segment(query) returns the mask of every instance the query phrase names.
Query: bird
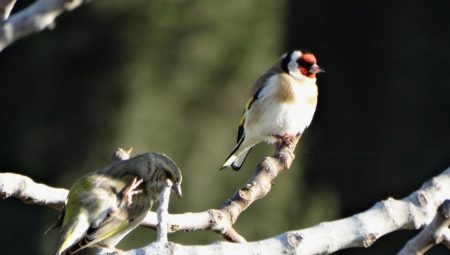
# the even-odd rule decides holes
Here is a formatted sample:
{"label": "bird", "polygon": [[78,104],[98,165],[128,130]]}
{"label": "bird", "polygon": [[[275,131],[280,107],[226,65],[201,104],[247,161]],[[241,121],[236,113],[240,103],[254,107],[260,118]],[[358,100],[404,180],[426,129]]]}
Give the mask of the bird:
{"label": "bird", "polygon": [[317,59],[313,53],[307,51],[293,50],[282,55],[275,64],[257,79],[251,91],[253,96],[248,100],[244,108],[239,125],[236,145],[220,169],[224,169],[230,167],[237,171],[241,168],[247,156],[253,147],[257,144],[264,141],[268,143],[282,142],[288,144],[292,143],[296,136],[301,135],[306,128],[310,125],[317,105],[318,90],[316,82],[316,74],[320,73],[325,71],[317,64]]}
{"label": "bird", "polygon": [[67,255],[74,254],[87,247],[95,246],[104,249],[109,252],[119,251],[115,247],[118,242],[141,223],[152,206],[153,202],[157,201],[168,180],[173,183],[172,190],[178,197],[182,197],[181,184],[182,178],[181,171],[174,161],[163,154],[153,152],[139,155],[127,160],[116,162],[111,165],[85,175],[81,177],[71,186],[64,209],[61,215],[61,227],[58,240],[53,255]]}

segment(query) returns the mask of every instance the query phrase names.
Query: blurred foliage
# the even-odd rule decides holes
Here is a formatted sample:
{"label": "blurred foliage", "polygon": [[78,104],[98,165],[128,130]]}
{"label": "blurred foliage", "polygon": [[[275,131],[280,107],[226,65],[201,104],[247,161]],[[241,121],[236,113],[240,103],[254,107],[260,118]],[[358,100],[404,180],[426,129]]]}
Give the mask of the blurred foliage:
{"label": "blurred foliage", "polygon": [[[243,213],[235,226],[248,240],[268,238],[287,230],[302,228],[365,210],[378,200],[391,196],[399,198],[418,188],[421,183],[450,165],[449,107],[450,79],[446,71],[450,65],[449,2],[443,0],[430,2],[416,1],[278,1],[260,0],[236,1],[139,0],[127,1],[112,0],[92,2],[59,18],[55,29],[22,39],[0,53],[0,69],[1,85],[0,166],[3,170],[18,172],[50,185],[68,187],[79,176],[109,163],[110,154],[117,147],[134,147],[136,153],[160,150],[177,161],[184,173],[183,200],[172,199],[171,212],[178,213],[216,208],[248,179],[255,164],[272,150],[271,146],[261,145],[253,151],[240,172],[217,170],[234,145],[239,117],[253,81],[284,52],[292,48],[306,48],[316,53],[320,64],[327,72],[319,77],[320,100],[316,116],[297,148],[297,158],[291,169],[278,177],[269,195]],[[44,237],[43,232],[58,215],[54,210],[37,206],[26,206],[17,200],[0,201],[0,247],[5,254],[49,254],[56,239],[56,231]],[[391,254],[398,250],[413,233],[406,231],[385,236],[370,249],[348,249],[338,254]],[[206,244],[220,239],[219,235],[206,231],[171,234],[171,240],[186,244]],[[154,231],[138,228],[120,246],[125,248],[141,246],[154,239]],[[438,247],[428,254],[444,254],[446,250]],[[29,3],[19,1],[19,9]]]}

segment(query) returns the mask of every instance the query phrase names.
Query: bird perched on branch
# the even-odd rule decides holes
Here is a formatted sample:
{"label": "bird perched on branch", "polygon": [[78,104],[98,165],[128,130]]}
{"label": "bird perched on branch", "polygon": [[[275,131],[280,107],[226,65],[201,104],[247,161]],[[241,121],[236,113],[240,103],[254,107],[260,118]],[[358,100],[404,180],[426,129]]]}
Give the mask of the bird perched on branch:
{"label": "bird perched on branch", "polygon": [[66,255],[73,254],[89,246],[98,246],[112,252],[116,251],[115,246],[120,240],[141,223],[154,202],[157,201],[168,180],[173,183],[172,189],[180,198],[182,176],[180,170],[173,160],[162,154],[156,153],[146,153],[127,160],[122,161],[83,176],[74,183],[70,189],[64,210],[62,214],[62,224],[58,241],[56,247],[55,255]]}
{"label": "bird perched on branch", "polygon": [[241,119],[238,131],[237,143],[234,149],[226,160],[221,169],[231,167],[235,170],[239,170],[242,166],[245,159],[252,148],[257,144],[263,141],[273,143],[277,141],[289,144],[308,127],[312,120],[316,108],[318,92],[316,82],[316,74],[324,71],[317,64],[316,57],[311,53],[297,50],[285,54],[277,61],[275,65],[258,78],[252,89],[252,96],[245,106]]}

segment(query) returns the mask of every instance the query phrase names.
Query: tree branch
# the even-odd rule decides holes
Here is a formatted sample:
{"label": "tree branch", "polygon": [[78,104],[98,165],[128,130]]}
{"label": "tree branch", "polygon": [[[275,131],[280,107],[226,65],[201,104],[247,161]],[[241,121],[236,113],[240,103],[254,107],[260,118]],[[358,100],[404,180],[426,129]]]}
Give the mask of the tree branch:
{"label": "tree branch", "polygon": [[8,19],[9,16],[16,2],[16,0],[0,0],[0,20],[4,20]]}
{"label": "tree branch", "polygon": [[173,184],[170,180],[167,180],[167,183],[160,195],[159,201],[159,205],[157,211],[158,221],[159,223],[157,229],[157,238],[156,242],[167,244],[168,242],[168,218],[169,214],[168,212],[170,196],[171,192],[171,188]]}
{"label": "tree branch", "polygon": [[17,198],[21,200],[27,204],[35,204],[48,206],[55,209],[62,210],[68,193],[68,190],[61,188],[56,188],[50,187],[46,185],[34,182],[31,178],[21,175],[13,173],[0,173],[0,198],[5,199],[9,197],[13,197]]}
{"label": "tree branch", "polygon": [[225,201],[220,210],[213,212],[214,220],[216,224],[212,226],[212,229],[220,233],[222,233],[227,240],[235,242],[246,242],[244,238],[237,233],[231,226],[236,222],[240,214],[254,202],[266,196],[269,192],[275,178],[283,171],[289,169],[290,166],[295,157],[294,152],[297,143],[300,137],[298,136],[292,144],[279,143],[275,144],[275,152],[273,156],[264,158],[257,166],[248,182],[229,199]]}
{"label": "tree branch", "polygon": [[[275,148],[275,152],[273,156],[264,158],[257,166],[253,174],[246,184],[231,197],[224,202],[220,209],[211,209],[205,212],[195,213],[188,213],[180,215],[171,215],[169,219],[170,228],[170,232],[181,231],[190,231],[202,229],[207,229],[212,230],[223,235],[226,240],[242,243],[246,241],[232,226],[236,221],[241,213],[255,201],[266,196],[270,190],[274,180],[281,172],[289,168],[295,157],[294,152],[297,143],[300,137],[298,137],[290,144],[278,143]],[[158,221],[153,213],[149,213],[142,224],[144,226],[154,228],[158,225]]]}
{"label": "tree branch", "polygon": [[[438,214],[437,212],[435,216],[431,223],[426,226],[420,233],[408,242],[398,254],[399,255],[407,255],[411,254],[420,255],[424,254],[427,251],[433,246],[442,242],[448,242],[448,239],[450,231],[449,227],[450,225],[450,199],[446,199],[441,205],[438,209]],[[448,246],[449,246],[445,243],[444,244]]]}
{"label": "tree branch", "polygon": [[429,224],[434,217],[438,207],[442,202],[450,197],[450,167],[448,169],[425,184],[418,190],[402,200],[396,200],[392,198],[376,203],[373,207],[364,212],[342,219],[330,222],[326,222],[306,229],[286,232],[280,235],[264,240],[246,243],[234,243],[222,242],[201,246],[185,246],[178,244],[172,244],[164,250],[156,250],[151,246],[130,251],[124,254],[136,255],[141,254],[153,254],[157,251],[161,254],[174,254],[178,255],[193,254],[203,255],[210,254],[297,254],[305,255],[312,254],[329,254],[345,248],[356,247],[369,247],[380,237],[396,230],[405,229],[417,229]]}
{"label": "tree branch", "polygon": [[158,222],[159,222],[157,229],[157,236],[156,241],[149,244],[144,248],[152,251],[153,252],[148,254],[162,254],[161,251],[168,250],[170,251],[170,247],[172,247],[168,240],[169,226],[168,222],[169,220],[169,212],[168,214],[169,201],[171,192],[172,182],[168,180],[167,185],[161,194],[159,200],[159,205],[157,211]]}
{"label": "tree branch", "polygon": [[[435,177],[409,196],[400,200],[396,200],[392,198],[379,202],[366,211],[350,217],[330,222],[326,222],[306,229],[287,232],[271,238],[255,242],[243,243],[236,243],[220,242],[203,246],[186,246],[170,243],[162,248],[151,245],[125,253],[128,254],[151,254],[156,249],[163,254],[240,254],[252,254],[256,253],[265,254],[328,254],[344,248],[357,247],[369,247],[380,237],[391,232],[402,229],[419,229],[430,223],[435,216],[438,208],[445,200],[450,198],[450,167],[441,174]],[[2,173],[0,177],[0,196],[5,197],[14,196],[24,201],[57,208],[63,205],[67,191],[63,189],[56,189],[40,184],[36,184],[27,177],[10,173]],[[212,229],[217,224],[208,222],[218,210],[211,210],[204,212],[169,215],[170,231],[206,229]],[[146,222],[148,226],[157,226],[156,214],[152,212],[147,215]],[[444,240],[448,240],[449,235],[446,231],[443,235]],[[12,177],[17,179],[13,182],[8,181]],[[50,199],[46,195],[57,196]]]}
{"label": "tree branch", "polygon": [[[86,1],[80,0],[38,0],[25,9],[15,14],[8,19],[7,18],[14,4],[15,0],[2,0],[0,4],[1,7],[5,7],[3,12],[4,20],[0,22],[0,52],[15,41],[23,37],[43,30],[46,28],[51,28],[54,24],[56,18],[64,12],[70,11],[82,5]],[[6,3],[2,6],[1,3]]]}
{"label": "tree branch", "polygon": [[[187,213],[179,215],[171,215],[169,218],[169,232],[201,230],[212,230],[223,235],[226,240],[237,242],[246,242],[245,238],[235,231],[232,226],[236,221],[241,213],[255,201],[266,196],[270,190],[274,180],[279,173],[289,168],[292,162],[295,157],[293,152],[300,137],[290,144],[276,144],[275,152],[273,156],[264,158],[257,166],[253,174],[246,184],[231,197],[224,202],[220,209],[211,209],[205,212],[193,213]],[[155,213],[149,212],[141,225],[150,228],[156,229],[159,222]],[[113,161],[128,159],[130,151],[125,151],[119,148],[113,155]],[[46,186],[47,189],[42,192],[54,192],[51,187]],[[52,205],[61,208],[65,201],[65,197],[60,204]],[[125,159],[120,155],[126,155]],[[16,179],[20,175],[15,175]]]}

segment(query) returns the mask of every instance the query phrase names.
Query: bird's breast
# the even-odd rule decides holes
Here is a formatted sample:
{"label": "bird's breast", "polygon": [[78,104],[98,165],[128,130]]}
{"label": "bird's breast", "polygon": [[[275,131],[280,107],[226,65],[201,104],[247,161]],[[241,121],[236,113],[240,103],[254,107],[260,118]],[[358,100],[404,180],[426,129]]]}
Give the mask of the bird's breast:
{"label": "bird's breast", "polygon": [[294,135],[303,132],[306,127],[311,123],[315,110],[317,102],[317,88],[314,82],[308,83],[304,83],[298,82],[289,77],[280,76],[270,81],[262,92],[258,103],[255,103],[246,116],[247,121],[246,126],[248,133],[258,137],[265,136],[267,141],[273,142],[272,135],[283,135],[285,134]]}

